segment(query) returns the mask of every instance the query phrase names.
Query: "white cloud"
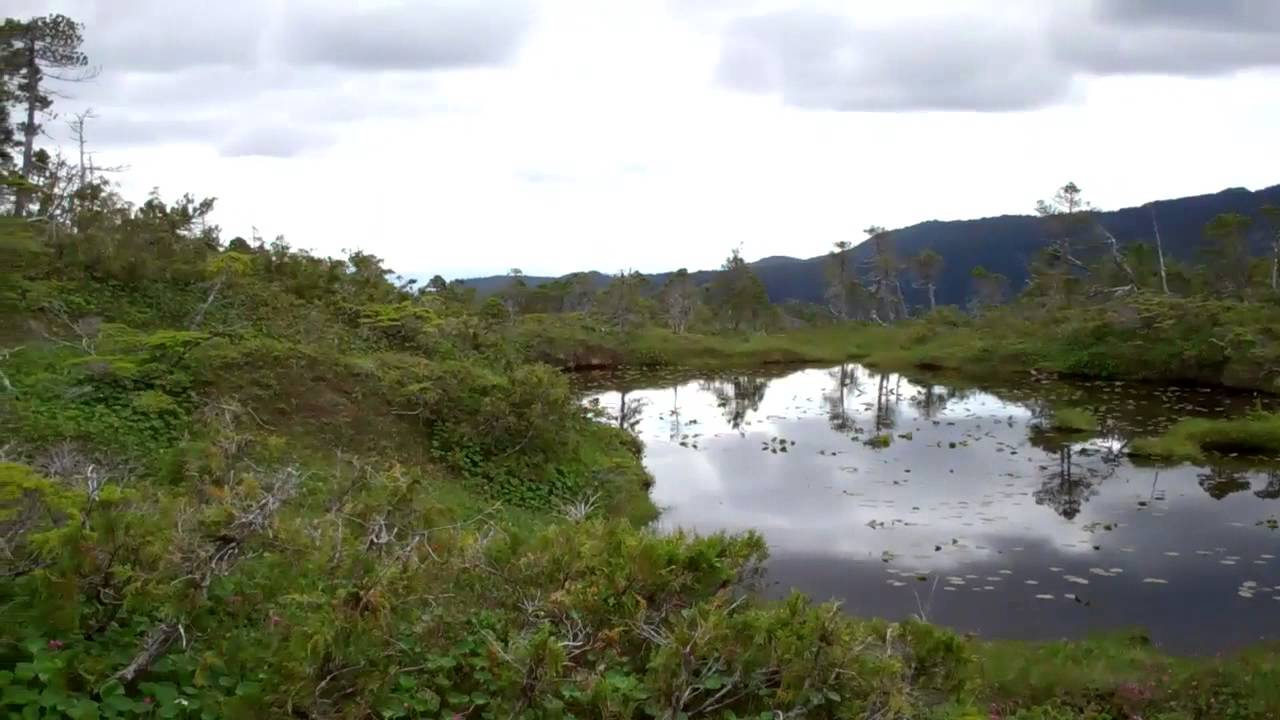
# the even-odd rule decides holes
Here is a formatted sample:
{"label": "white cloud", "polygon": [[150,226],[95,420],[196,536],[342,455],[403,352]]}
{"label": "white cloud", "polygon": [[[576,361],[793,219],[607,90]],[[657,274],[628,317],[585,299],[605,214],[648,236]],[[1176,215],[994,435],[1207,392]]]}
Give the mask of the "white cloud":
{"label": "white cloud", "polygon": [[295,244],[329,254],[356,247],[382,255],[399,271],[461,275],[520,267],[531,273],[714,266],[739,242],[749,256],[820,254],[835,240],[857,238],[861,227],[1028,211],[1036,199],[1071,178],[1100,206],[1112,207],[1233,186],[1273,185],[1277,157],[1263,141],[1280,117],[1270,89],[1277,77],[1262,21],[1228,14],[1209,30],[1166,5],[1144,8],[987,0],[969,3],[852,4],[833,0],[618,0],[363,2],[266,0],[243,5],[178,5],[150,0],[21,1],[34,12],[60,8],[85,19],[91,58],[104,69],[95,84],[69,87],[62,109],[91,104],[101,118],[89,129],[102,164],[127,164],[126,188],[218,196],[217,220],[230,234],[285,233]]}

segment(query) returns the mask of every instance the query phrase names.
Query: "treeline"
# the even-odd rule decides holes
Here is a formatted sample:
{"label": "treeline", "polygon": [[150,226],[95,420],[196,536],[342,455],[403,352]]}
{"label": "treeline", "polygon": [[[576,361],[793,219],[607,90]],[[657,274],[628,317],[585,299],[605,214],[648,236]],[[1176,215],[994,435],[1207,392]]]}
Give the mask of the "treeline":
{"label": "treeline", "polygon": [[497,294],[509,314],[591,312],[601,320],[601,326],[622,329],[644,323],[666,326],[677,333],[692,328],[702,333],[733,330],[732,300],[749,309],[750,322],[737,324],[737,330],[765,330],[853,320],[887,325],[938,309],[938,291],[949,264],[964,268],[968,278],[964,301],[950,304],[972,315],[1013,302],[1028,309],[1083,307],[1140,293],[1257,301],[1276,297],[1280,276],[1280,208],[1265,204],[1252,214],[1233,212],[1218,214],[1200,229],[1201,240],[1192,257],[1180,246],[1181,261],[1166,254],[1156,205],[1147,206],[1147,239],[1121,243],[1074,183],[1068,183],[1036,206],[1041,249],[1027,261],[1026,282],[1017,293],[1009,276],[974,263],[968,255],[946,256],[929,247],[907,257],[897,252],[895,233],[876,226],[866,229],[863,242],[839,241],[827,256],[821,278],[803,271],[795,274],[823,287],[800,293],[790,280],[785,293],[823,297],[821,304],[791,300],[771,306],[755,306],[756,294],[715,293],[717,279],[730,268],[740,276],[757,275],[736,251],[718,272],[692,274],[684,270],[656,277],[624,272],[610,278],[594,273],[581,273],[530,285],[517,270]]}

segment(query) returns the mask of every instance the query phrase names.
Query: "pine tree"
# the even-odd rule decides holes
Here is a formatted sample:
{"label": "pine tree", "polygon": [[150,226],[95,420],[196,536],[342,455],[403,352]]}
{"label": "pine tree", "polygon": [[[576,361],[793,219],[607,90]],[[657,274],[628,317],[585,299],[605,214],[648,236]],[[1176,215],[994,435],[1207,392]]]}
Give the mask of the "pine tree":
{"label": "pine tree", "polygon": [[32,190],[29,186],[37,174],[35,140],[42,127],[40,120],[54,103],[47,80],[79,81],[88,78],[86,74],[64,74],[67,69],[85,68],[89,62],[80,48],[82,43],[81,24],[63,15],[53,14],[24,21],[8,18],[0,27],[0,64],[4,69],[7,100],[22,109],[24,118],[17,126],[22,135],[20,174],[29,185],[18,187],[14,203],[14,215],[24,218],[29,208]]}

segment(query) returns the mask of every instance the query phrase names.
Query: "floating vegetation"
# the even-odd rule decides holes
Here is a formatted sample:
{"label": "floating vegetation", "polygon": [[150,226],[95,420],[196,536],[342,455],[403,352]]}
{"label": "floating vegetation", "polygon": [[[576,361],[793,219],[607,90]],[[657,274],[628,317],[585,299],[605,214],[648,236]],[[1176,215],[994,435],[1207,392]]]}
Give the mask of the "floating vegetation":
{"label": "floating vegetation", "polygon": [[864,444],[869,447],[877,449],[881,449],[889,447],[892,443],[892,436],[887,433],[874,435],[864,441]]}
{"label": "floating vegetation", "polygon": [[1137,456],[1173,460],[1201,461],[1211,454],[1235,456],[1280,456],[1280,413],[1254,413],[1245,418],[1226,419],[1191,418],[1180,421],[1158,436],[1138,439],[1131,444],[1130,453]]}
{"label": "floating vegetation", "polygon": [[1084,433],[1096,431],[1099,425],[1097,418],[1087,410],[1067,406],[1052,410],[1046,420],[1045,425],[1047,429],[1059,432],[1078,433]]}
{"label": "floating vegetation", "polygon": [[788,448],[793,446],[797,443],[793,440],[788,440],[781,437],[772,437],[767,441],[762,443],[761,450],[770,452],[774,454],[788,452]]}

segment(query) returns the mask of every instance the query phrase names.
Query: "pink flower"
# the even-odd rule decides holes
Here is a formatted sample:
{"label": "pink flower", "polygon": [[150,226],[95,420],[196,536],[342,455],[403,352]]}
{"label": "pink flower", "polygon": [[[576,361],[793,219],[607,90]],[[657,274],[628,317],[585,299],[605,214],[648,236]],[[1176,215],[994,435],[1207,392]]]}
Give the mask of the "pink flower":
{"label": "pink flower", "polygon": [[50,650],[57,651],[64,647],[64,642],[54,639],[48,640],[47,646]]}

